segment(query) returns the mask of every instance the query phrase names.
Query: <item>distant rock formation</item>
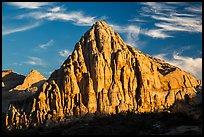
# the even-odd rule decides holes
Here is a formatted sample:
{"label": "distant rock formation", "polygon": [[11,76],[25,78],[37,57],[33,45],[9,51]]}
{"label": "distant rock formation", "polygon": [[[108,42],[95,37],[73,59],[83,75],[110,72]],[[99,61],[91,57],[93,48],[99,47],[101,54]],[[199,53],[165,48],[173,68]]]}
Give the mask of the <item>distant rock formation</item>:
{"label": "distant rock formation", "polygon": [[25,76],[15,73],[13,70],[6,70],[2,71],[2,90],[4,91],[8,90],[7,91],[15,87],[20,84],[22,84],[24,79],[25,79]]}
{"label": "distant rock formation", "polygon": [[38,87],[39,86],[46,81],[46,78],[40,74],[41,73],[36,70],[31,70],[31,72],[27,75],[22,84],[15,87],[14,90],[26,90],[33,91],[37,91]]}
{"label": "distant rock formation", "polygon": [[190,99],[196,95],[196,87],[198,87],[201,82],[196,79],[195,77],[175,66],[170,65],[164,61],[150,56],[124,43],[119,34],[114,32],[104,21],[97,21],[85,34],[75,46],[75,48],[71,55],[67,58],[59,69],[54,71],[49,78],[39,89],[33,97],[20,102],[11,102],[7,115],[6,114],[5,126],[12,129],[19,128],[24,128],[32,126],[38,126],[45,123],[51,123],[66,122],[71,117],[81,117],[86,116],[89,114],[94,114],[98,116],[103,115],[120,113],[124,111],[137,112],[150,112],[165,111],[178,100],[183,100],[187,97]]}
{"label": "distant rock formation", "polygon": [[8,103],[11,101],[22,100],[29,96],[33,94],[33,93],[30,92],[34,92],[38,90],[38,87],[42,85],[46,80],[37,70],[32,70],[26,77],[22,75],[16,73],[12,70],[6,70],[2,71],[2,100],[3,98],[2,105],[2,111],[5,112],[8,107]]}

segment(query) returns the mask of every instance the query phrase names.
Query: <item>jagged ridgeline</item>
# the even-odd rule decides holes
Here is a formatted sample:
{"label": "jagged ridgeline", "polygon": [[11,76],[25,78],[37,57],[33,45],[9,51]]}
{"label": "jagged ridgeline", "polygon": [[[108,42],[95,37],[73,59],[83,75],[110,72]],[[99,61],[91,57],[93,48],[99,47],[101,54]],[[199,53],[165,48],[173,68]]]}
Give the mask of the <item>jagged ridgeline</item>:
{"label": "jagged ridgeline", "polygon": [[195,78],[195,77],[175,66],[169,64],[162,60],[150,56],[124,43],[119,34],[114,32],[112,28],[102,21],[97,21],[81,38],[79,42],[76,43],[74,50],[71,55],[67,58],[59,69],[54,71],[49,78],[36,93],[35,95],[30,97],[26,100],[19,102],[13,102],[11,103],[6,116],[5,126],[11,128],[23,128],[31,126],[36,126],[44,124],[48,125],[53,122],[66,122],[71,116],[82,117],[88,114],[102,115],[107,114],[116,114],[124,111],[137,112],[151,112],[167,110],[176,100],[184,100],[186,97],[191,98],[196,95],[196,88],[202,83]]}

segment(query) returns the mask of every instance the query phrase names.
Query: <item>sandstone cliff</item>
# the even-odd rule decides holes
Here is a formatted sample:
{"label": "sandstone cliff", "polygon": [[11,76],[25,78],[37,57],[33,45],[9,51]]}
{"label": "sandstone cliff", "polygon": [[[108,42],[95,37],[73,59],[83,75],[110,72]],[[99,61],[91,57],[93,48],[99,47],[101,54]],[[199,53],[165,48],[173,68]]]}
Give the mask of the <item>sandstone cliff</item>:
{"label": "sandstone cliff", "polygon": [[191,98],[196,95],[196,87],[198,87],[200,82],[190,74],[175,66],[169,64],[162,60],[150,56],[124,43],[119,34],[114,32],[104,21],[97,21],[80,39],[71,55],[67,58],[59,69],[54,71],[49,78],[36,93],[35,95],[21,102],[15,102],[11,103],[7,114],[5,126],[12,128],[23,128],[31,126],[37,126],[44,123],[47,125],[50,123],[66,122],[71,116],[82,117],[92,113],[98,116],[106,114],[113,114],[125,111],[136,112],[151,112],[167,110],[176,100],[184,100],[186,97]]}

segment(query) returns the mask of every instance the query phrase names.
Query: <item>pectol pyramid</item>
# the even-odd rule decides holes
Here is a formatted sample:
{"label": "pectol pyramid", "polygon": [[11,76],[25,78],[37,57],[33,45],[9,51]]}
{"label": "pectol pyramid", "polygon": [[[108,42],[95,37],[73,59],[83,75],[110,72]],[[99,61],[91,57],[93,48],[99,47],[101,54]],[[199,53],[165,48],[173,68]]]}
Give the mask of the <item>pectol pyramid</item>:
{"label": "pectol pyramid", "polygon": [[14,90],[28,90],[32,86],[37,83],[41,83],[39,82],[43,83],[46,79],[43,75],[39,74],[41,73],[36,70],[31,70],[31,71],[25,78],[22,84],[17,86],[17,87],[14,88]]}
{"label": "pectol pyramid", "polygon": [[[140,112],[148,112],[161,111],[169,108],[175,101],[184,99],[184,95],[192,98],[196,93],[195,87],[199,86],[199,81],[190,74],[176,67],[169,64],[164,61],[150,56],[124,43],[119,34],[114,32],[104,21],[97,21],[85,34],[75,46],[75,48],[71,55],[67,58],[59,69],[54,71],[49,78],[38,91],[35,96],[24,101],[26,103],[12,103],[6,117],[6,127],[10,126],[13,128],[29,127],[31,125],[39,125],[46,122],[48,119],[52,121],[63,120],[70,116],[76,116],[80,117],[90,113],[99,114],[112,114],[119,113],[123,111]],[[16,124],[12,126],[13,123],[17,123]]]}

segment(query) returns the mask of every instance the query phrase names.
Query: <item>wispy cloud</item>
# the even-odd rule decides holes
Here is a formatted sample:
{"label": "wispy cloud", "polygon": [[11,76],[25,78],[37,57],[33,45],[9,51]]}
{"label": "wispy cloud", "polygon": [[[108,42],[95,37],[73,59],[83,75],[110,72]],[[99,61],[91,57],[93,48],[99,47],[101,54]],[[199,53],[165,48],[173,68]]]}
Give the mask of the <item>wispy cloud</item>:
{"label": "wispy cloud", "polygon": [[40,44],[38,47],[42,49],[46,49],[54,44],[54,40],[52,40],[48,41],[48,42],[44,44]]}
{"label": "wispy cloud", "polygon": [[62,11],[66,10],[59,6],[56,7],[48,9],[48,11],[52,12],[56,12]]}
{"label": "wispy cloud", "polygon": [[160,14],[158,15],[165,14],[162,12],[165,12],[174,11],[176,7],[175,7],[171,5],[169,5],[163,2],[144,2],[140,4],[144,5],[144,7],[142,7],[142,8],[143,13]]}
{"label": "wispy cloud", "polygon": [[16,66],[22,66],[22,63],[18,63],[14,62],[13,65]]}
{"label": "wispy cloud", "polygon": [[29,18],[33,18],[37,20],[42,19],[53,21],[57,20],[68,21],[72,21],[73,23],[73,24],[81,26],[89,26],[93,25],[96,20],[96,17],[88,16],[86,16],[82,13],[84,12],[71,12],[67,13],[55,12],[32,12],[30,13],[21,15],[17,17],[18,19]]}
{"label": "wispy cloud", "polygon": [[153,38],[164,38],[162,39],[172,37],[174,37],[167,34],[162,30],[164,29],[150,29],[148,30],[142,30],[142,34],[149,36]]}
{"label": "wispy cloud", "polygon": [[144,29],[138,26],[134,25],[126,25],[122,26],[114,24],[109,23],[111,24],[109,24],[116,32],[121,33],[126,33],[126,43],[131,45],[135,47],[138,47],[137,42],[138,44],[139,39],[139,35],[144,35],[154,38],[164,38],[162,39],[172,37],[174,37],[169,35],[164,31],[162,30],[164,29]]}
{"label": "wispy cloud", "polygon": [[45,6],[51,4],[48,2],[7,2],[7,4],[14,6],[18,8],[34,9],[41,8],[39,7]]}
{"label": "wispy cloud", "polygon": [[4,26],[2,26],[2,34],[3,36],[8,35],[14,33],[25,31],[32,29],[39,26],[40,24],[40,22],[36,22],[36,23],[30,25],[14,28],[8,28]]}
{"label": "wispy cloud", "polygon": [[202,4],[198,6],[196,6],[186,7],[185,9],[191,12],[200,13],[202,13]]}
{"label": "wispy cloud", "polygon": [[134,22],[146,22],[148,21],[137,18],[132,18],[134,19],[130,19],[127,21]]}
{"label": "wispy cloud", "polygon": [[60,52],[59,50],[59,55],[63,57],[67,57],[72,53],[68,50],[61,50]]}
{"label": "wispy cloud", "polygon": [[169,23],[155,23],[155,26],[160,27],[166,30],[171,31],[179,31],[196,32],[202,32],[202,20],[199,18],[191,17],[175,16],[167,17],[161,16],[157,16],[153,15],[152,18],[154,19],[164,21]]}
{"label": "wispy cloud", "polygon": [[[202,5],[201,3],[193,6],[189,6],[189,3],[185,3],[181,2],[182,3],[161,2],[146,2],[141,4],[144,6],[142,7],[140,12],[141,18],[143,17],[147,18],[148,17],[152,19],[154,19],[154,26],[159,27],[164,32],[168,34],[169,31],[174,31],[193,32],[197,32],[202,33]],[[179,9],[178,7],[179,4]]]}
{"label": "wispy cloud", "polygon": [[29,60],[25,62],[25,64],[37,66],[42,66],[46,65],[42,59],[37,57],[33,57],[29,56],[29,58],[28,56]]}
{"label": "wispy cloud", "polygon": [[138,47],[138,43],[137,43],[139,39],[140,28],[139,27],[131,26],[131,25],[127,27],[128,33],[127,31],[127,36],[126,43],[130,45],[133,45],[134,47]]}
{"label": "wispy cloud", "polygon": [[175,66],[177,66],[183,70],[190,73],[196,77],[198,79],[202,79],[202,58],[194,58],[186,56],[182,56],[180,55],[176,52],[174,52],[172,56],[172,58],[168,58],[167,55],[169,54],[165,53],[154,55],[156,57],[162,59],[171,64]]}
{"label": "wispy cloud", "polygon": [[140,31],[140,27],[134,25],[130,25],[122,26],[114,24],[109,23],[109,27],[110,25],[114,30],[115,31],[119,33],[126,33],[126,38],[125,42],[129,45],[136,47],[138,47],[137,42],[139,39],[138,34],[139,36]]}

